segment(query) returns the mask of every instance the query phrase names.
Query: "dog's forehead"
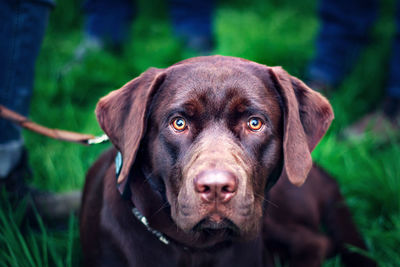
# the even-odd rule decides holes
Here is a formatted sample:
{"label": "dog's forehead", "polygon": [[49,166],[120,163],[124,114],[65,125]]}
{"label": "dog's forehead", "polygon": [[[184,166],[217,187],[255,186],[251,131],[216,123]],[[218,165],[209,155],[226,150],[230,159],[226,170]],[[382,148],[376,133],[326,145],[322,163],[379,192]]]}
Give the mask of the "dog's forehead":
{"label": "dog's forehead", "polygon": [[206,92],[215,96],[221,96],[229,89],[235,88],[244,90],[261,91],[264,87],[260,79],[251,74],[245,69],[227,64],[209,64],[196,64],[185,66],[179,66],[173,69],[168,73],[167,80],[169,86],[177,89],[181,93],[187,92],[189,93]]}
{"label": "dog's forehead", "polygon": [[228,103],[238,103],[250,105],[262,109],[279,109],[278,99],[274,89],[264,83],[262,79],[253,74],[250,70],[234,64],[223,64],[203,63],[201,64],[190,64],[177,66],[168,71],[163,85],[160,100],[164,105],[160,105],[172,109],[184,106],[190,106],[191,103],[199,103],[204,106],[206,105],[208,109],[221,109]]}

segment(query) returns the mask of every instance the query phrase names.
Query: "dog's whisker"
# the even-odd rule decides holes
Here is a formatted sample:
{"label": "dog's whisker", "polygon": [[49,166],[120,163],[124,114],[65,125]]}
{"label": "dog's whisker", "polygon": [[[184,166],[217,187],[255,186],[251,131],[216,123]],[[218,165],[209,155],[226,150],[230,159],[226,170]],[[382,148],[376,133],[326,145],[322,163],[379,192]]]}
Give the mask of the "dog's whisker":
{"label": "dog's whisker", "polygon": [[273,206],[278,208],[279,206],[275,203],[264,197],[263,195],[255,193],[256,196],[260,197],[263,202],[266,202],[272,205],[273,205]]}
{"label": "dog's whisker", "polygon": [[159,213],[160,211],[169,206],[169,204],[167,201],[163,203],[163,204],[157,211],[152,214],[152,217]]}

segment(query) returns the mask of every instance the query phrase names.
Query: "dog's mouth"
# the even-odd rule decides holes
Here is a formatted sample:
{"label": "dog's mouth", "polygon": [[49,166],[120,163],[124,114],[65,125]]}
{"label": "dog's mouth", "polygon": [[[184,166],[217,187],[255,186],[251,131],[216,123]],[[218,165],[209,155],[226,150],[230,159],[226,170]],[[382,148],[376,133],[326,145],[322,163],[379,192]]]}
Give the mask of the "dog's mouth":
{"label": "dog's mouth", "polygon": [[204,218],[206,219],[203,219],[193,227],[193,232],[198,233],[200,233],[209,236],[219,236],[232,237],[239,236],[239,232],[240,232],[239,228],[230,220],[226,218],[218,222],[214,221],[209,218]]}

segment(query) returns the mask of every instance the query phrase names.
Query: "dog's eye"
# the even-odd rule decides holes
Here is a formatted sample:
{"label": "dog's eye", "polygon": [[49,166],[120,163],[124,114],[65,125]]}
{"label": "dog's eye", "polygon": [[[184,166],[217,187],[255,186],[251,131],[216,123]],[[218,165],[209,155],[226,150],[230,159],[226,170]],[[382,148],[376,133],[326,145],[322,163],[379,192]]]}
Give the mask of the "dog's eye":
{"label": "dog's eye", "polygon": [[250,129],[250,130],[254,131],[258,131],[262,128],[263,124],[262,120],[261,119],[256,117],[253,117],[249,119],[247,124]]}
{"label": "dog's eye", "polygon": [[179,132],[184,131],[186,128],[187,127],[185,119],[184,119],[181,117],[177,117],[172,120],[171,124],[174,129],[175,130]]}

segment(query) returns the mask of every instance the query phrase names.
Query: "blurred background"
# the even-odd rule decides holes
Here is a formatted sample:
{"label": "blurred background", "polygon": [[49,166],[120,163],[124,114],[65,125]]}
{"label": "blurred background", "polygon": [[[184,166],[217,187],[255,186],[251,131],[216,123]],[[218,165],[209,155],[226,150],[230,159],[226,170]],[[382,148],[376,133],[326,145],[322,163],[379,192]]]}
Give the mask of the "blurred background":
{"label": "blurred background", "polygon": [[[94,115],[95,106],[99,98],[118,88],[150,67],[163,68],[188,57],[195,56],[200,53],[177,38],[170,17],[167,0],[136,1],[136,17],[127,30],[127,38],[118,49],[99,49],[95,45],[85,50],[84,15],[81,0],[57,0],[55,7],[51,9],[49,22],[36,64],[34,88],[29,117],[34,121],[50,127],[98,135],[102,134]],[[369,33],[369,37],[356,62],[340,84],[335,85],[335,89],[325,91],[335,111],[335,119],[328,133],[313,153],[313,159],[337,179],[355,220],[369,247],[368,255],[378,261],[381,266],[400,266],[400,144],[396,134],[386,137],[373,133],[360,138],[343,138],[344,130],[370,112],[384,99],[396,27],[395,18],[396,0],[381,0],[377,9],[377,18]],[[305,80],[309,79],[307,69],[315,54],[315,42],[321,25],[318,15],[318,0],[295,1],[291,0],[218,0],[213,11],[213,47],[210,53],[241,57],[271,66],[279,65],[293,75]],[[38,229],[21,228],[23,210],[14,208],[2,199],[0,208],[0,266],[78,266],[81,260],[77,217],[72,215],[65,229],[49,229],[40,223]],[[53,140],[24,130],[23,134],[33,175],[33,185],[43,190],[62,192],[82,188],[86,171],[108,144],[87,147]],[[325,266],[341,266],[338,258],[326,261]]]}

